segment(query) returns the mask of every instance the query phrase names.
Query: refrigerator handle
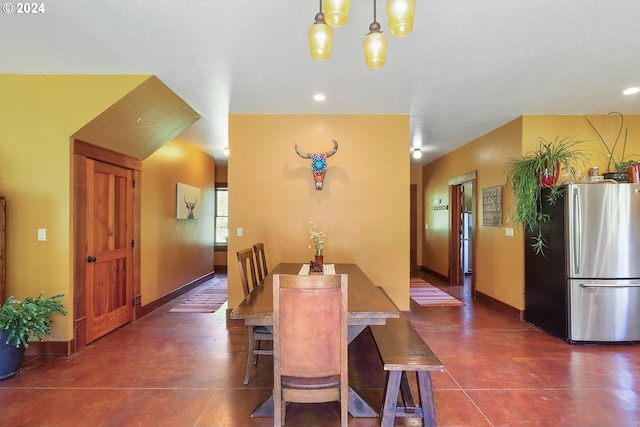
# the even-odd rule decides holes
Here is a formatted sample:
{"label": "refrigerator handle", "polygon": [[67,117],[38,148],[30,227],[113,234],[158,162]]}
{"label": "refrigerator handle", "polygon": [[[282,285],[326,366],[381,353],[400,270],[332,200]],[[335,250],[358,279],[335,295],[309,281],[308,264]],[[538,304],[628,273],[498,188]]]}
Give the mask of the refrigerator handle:
{"label": "refrigerator handle", "polygon": [[571,230],[572,242],[572,260],[574,264],[574,274],[580,274],[580,258],[581,252],[580,237],[580,233],[582,222],[580,206],[580,201],[578,189],[574,187],[572,196],[573,208]]}
{"label": "refrigerator handle", "polygon": [[581,283],[579,286],[582,288],[625,288],[640,287],[640,283],[632,282],[629,283],[621,284],[614,283],[616,284],[606,284],[602,283],[598,284],[593,283],[591,284],[587,284]]}

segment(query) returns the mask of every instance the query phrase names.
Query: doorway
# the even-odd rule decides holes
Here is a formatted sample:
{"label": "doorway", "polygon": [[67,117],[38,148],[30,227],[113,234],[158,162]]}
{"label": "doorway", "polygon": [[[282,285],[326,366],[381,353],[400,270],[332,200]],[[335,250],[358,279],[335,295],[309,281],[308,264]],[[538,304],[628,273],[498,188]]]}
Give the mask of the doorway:
{"label": "doorway", "polygon": [[140,312],[139,253],[140,195],[139,186],[141,161],[78,141],[74,141],[74,295],[74,352],[102,336],[137,318]]}
{"label": "doorway", "polygon": [[463,286],[471,288],[464,290],[469,292],[472,297],[475,293],[475,272],[474,268],[475,258],[476,215],[474,215],[476,202],[475,189],[476,175],[474,171],[450,179],[451,221],[449,265],[449,281],[452,286]]}
{"label": "doorway", "polygon": [[461,214],[460,234],[461,238],[460,249],[461,268],[463,277],[471,276],[472,270],[472,247],[473,225],[472,191],[473,187],[472,182],[468,182],[461,185]]}

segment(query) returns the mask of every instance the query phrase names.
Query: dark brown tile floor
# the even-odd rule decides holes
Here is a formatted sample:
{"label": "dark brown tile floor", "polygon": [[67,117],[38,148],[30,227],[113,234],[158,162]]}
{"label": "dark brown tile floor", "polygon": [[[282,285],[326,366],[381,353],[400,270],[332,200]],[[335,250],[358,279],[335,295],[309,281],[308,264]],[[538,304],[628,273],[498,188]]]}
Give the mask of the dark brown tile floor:
{"label": "dark brown tile floor", "polygon": [[[168,313],[171,303],[97,341],[70,358],[37,358],[28,361],[17,376],[0,382],[0,426],[271,426],[272,419],[251,419],[250,412],[270,392],[272,371],[268,357],[261,359],[247,387],[242,385],[247,347],[246,329],[240,322],[225,320],[225,306],[215,314]],[[420,307],[412,303],[410,316],[415,326],[444,364],[447,371],[432,374],[438,426],[568,426],[627,427],[640,426],[640,345],[570,345],[527,324],[470,299],[463,288],[447,287],[432,278],[433,283],[466,302],[466,307]],[[381,404],[384,378],[371,335],[366,331],[350,345],[350,383],[374,406]],[[291,405],[286,415],[289,426],[338,426],[338,407],[332,403],[312,407]],[[377,418],[350,418],[349,426],[364,427],[380,425]],[[420,420],[396,420],[396,426],[420,426]]]}

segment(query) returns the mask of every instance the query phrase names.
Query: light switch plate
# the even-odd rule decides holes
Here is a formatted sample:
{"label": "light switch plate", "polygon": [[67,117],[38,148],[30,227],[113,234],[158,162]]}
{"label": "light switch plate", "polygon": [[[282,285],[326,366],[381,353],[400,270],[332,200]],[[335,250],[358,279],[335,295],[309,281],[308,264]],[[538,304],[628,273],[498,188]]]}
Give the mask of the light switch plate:
{"label": "light switch plate", "polygon": [[238,237],[242,237],[243,235],[243,228],[241,227],[237,227],[236,236]]}
{"label": "light switch plate", "polygon": [[514,229],[512,228],[505,228],[505,236],[509,237],[513,237],[514,235]]}
{"label": "light switch plate", "polygon": [[46,241],[46,229],[38,229],[37,232],[38,241]]}

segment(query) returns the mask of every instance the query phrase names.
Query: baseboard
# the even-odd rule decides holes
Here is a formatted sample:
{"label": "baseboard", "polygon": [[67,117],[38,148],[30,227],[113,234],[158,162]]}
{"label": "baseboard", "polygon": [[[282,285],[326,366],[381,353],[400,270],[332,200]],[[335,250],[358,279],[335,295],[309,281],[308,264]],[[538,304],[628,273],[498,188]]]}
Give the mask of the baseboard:
{"label": "baseboard", "polygon": [[215,276],[215,270],[177,289],[141,307],[141,316],[148,314],[181,295],[193,289],[203,283],[211,279]]}
{"label": "baseboard", "polygon": [[[75,344],[73,340],[68,341],[30,341],[29,346],[25,350],[25,357],[52,357],[69,356],[75,353]],[[138,318],[147,314],[167,303],[179,296],[193,289],[203,283],[211,279],[215,276],[215,270],[189,283],[160,298],[152,302],[141,307],[141,314]]]}
{"label": "baseboard", "polygon": [[445,282],[449,283],[449,280],[448,276],[446,276],[434,271],[422,266],[420,266],[420,270],[425,273],[429,275],[433,276]]}
{"label": "baseboard", "polygon": [[214,265],[214,271],[220,274],[227,274],[227,265]]}
{"label": "baseboard", "polygon": [[477,290],[475,294],[475,299],[484,303],[491,307],[503,312],[510,316],[517,318],[520,320],[524,320],[524,311],[511,306],[505,303],[483,293]]}
{"label": "baseboard", "polygon": [[31,342],[30,340],[29,345],[25,350],[25,357],[35,357],[42,356],[53,357],[68,356],[73,353],[71,350],[73,345],[73,341],[45,341],[41,342],[37,341]]}
{"label": "baseboard", "polygon": [[[519,319],[520,320],[524,320],[524,311],[520,310],[481,292],[476,289],[474,299],[480,301],[493,308],[503,312],[508,315]],[[439,273],[422,266],[420,266],[421,271],[427,274],[435,277],[445,282],[449,283],[449,278]]]}

